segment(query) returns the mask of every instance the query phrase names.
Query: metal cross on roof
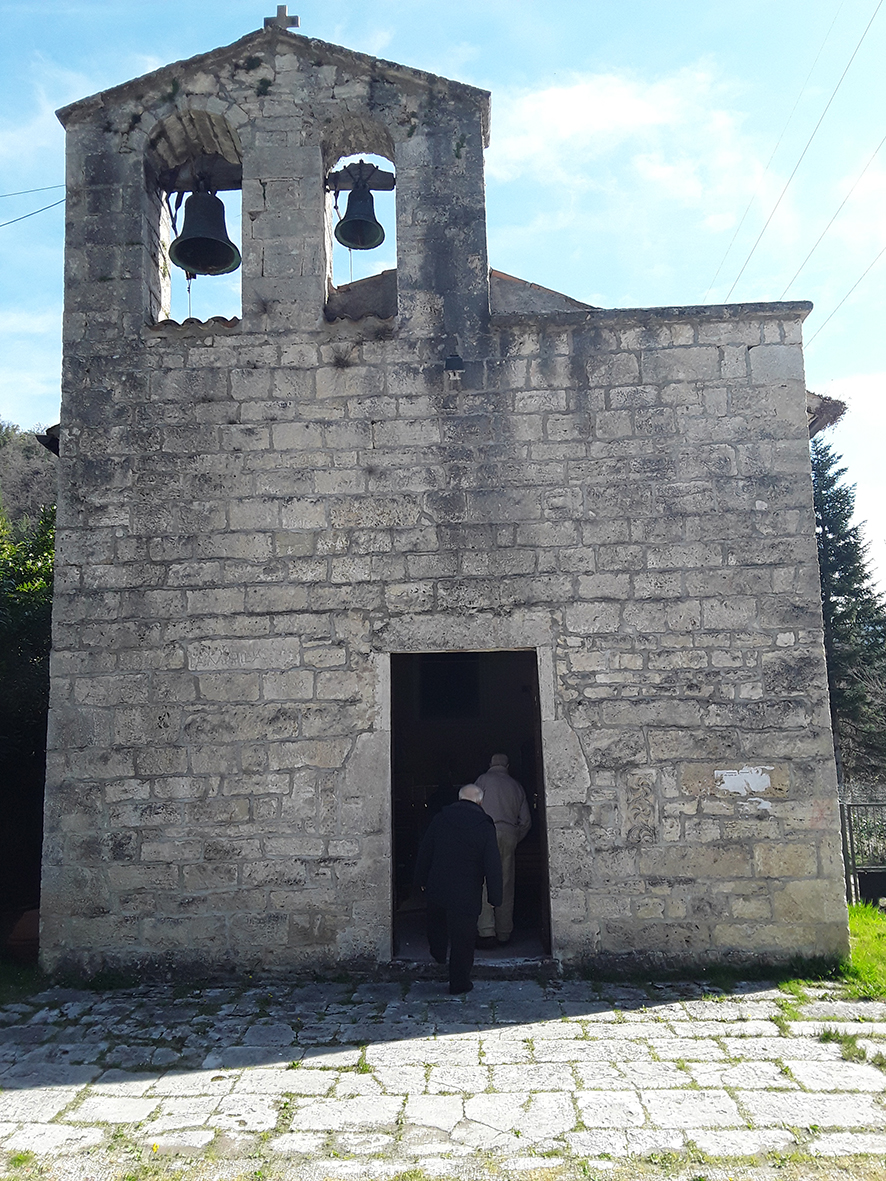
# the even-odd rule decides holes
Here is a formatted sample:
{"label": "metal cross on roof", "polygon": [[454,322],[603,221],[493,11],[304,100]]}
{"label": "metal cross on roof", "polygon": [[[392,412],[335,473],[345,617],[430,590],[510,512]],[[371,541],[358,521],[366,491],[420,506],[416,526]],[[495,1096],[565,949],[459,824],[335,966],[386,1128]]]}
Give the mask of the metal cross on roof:
{"label": "metal cross on roof", "polygon": [[290,16],[288,13],[288,5],[278,5],[276,16],[264,18],[264,28],[278,27],[284,29],[300,27],[300,21],[298,16]]}

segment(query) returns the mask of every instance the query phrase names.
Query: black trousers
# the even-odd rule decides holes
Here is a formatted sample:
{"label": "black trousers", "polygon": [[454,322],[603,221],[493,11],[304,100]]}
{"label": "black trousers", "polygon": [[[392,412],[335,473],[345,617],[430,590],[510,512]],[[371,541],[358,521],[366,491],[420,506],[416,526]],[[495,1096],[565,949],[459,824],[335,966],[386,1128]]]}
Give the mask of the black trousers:
{"label": "black trousers", "polygon": [[470,976],[474,960],[474,953],[477,930],[477,916],[460,913],[441,907],[427,900],[427,930],[429,946],[433,958],[441,964],[446,961],[448,950],[450,993],[459,993],[468,991],[471,985]]}

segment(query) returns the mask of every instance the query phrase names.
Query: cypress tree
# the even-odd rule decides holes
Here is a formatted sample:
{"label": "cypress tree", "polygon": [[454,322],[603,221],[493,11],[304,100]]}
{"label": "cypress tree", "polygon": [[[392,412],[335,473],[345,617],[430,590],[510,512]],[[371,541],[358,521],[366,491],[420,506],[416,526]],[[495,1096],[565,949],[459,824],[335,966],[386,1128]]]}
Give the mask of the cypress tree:
{"label": "cypress tree", "polygon": [[868,566],[861,524],[852,525],[855,503],[855,487],[842,482],[847,470],[838,466],[841,458],[818,436],[811,445],[817,545],[820,571],[825,650],[836,756],[840,777],[847,782],[868,783],[886,779],[886,606],[873,584]]}

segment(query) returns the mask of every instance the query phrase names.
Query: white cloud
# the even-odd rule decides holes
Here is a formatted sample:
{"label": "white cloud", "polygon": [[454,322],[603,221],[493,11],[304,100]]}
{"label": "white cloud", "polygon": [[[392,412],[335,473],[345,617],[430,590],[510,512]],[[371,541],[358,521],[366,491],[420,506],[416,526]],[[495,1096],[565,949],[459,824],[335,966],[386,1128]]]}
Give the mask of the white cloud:
{"label": "white cloud", "polygon": [[453,76],[457,77],[470,65],[483,61],[483,51],[479,45],[467,41],[463,41],[448,47],[446,58],[446,65],[440,72],[445,76]]}
{"label": "white cloud", "polygon": [[54,382],[26,367],[7,365],[0,372],[0,418],[14,423],[24,429],[29,429],[39,423],[44,425],[58,421],[60,400],[58,380]]}
{"label": "white cloud", "polygon": [[62,310],[60,306],[53,310],[36,313],[18,311],[0,310],[0,342],[4,337],[27,336],[37,336],[45,334],[52,334],[59,335],[61,331],[61,322]]}
{"label": "white cloud", "polygon": [[697,201],[715,173],[719,184],[730,174],[730,190],[734,192],[736,180],[746,189],[755,178],[748,173],[746,144],[741,143],[738,116],[716,104],[722,93],[709,71],[687,68],[655,81],[611,73],[572,78],[570,83],[531,91],[496,92],[491,146],[486,158],[489,175],[504,182],[528,174],[545,182],[563,185],[594,178],[601,158],[618,154],[622,162],[625,153],[640,180],[658,185],[682,199]]}
{"label": "white cloud", "polygon": [[[33,89],[19,107],[14,118],[0,114],[0,161],[14,165],[15,173],[20,176],[30,167],[37,166],[45,174],[47,159],[54,162],[53,176],[63,180],[64,133],[55,113],[57,109],[96,90],[84,74],[63,68],[37,55],[31,66]],[[29,186],[6,184],[9,189]],[[50,179],[43,175],[43,183],[52,183]]]}
{"label": "white cloud", "polygon": [[491,176],[501,180],[514,179],[526,173],[563,183],[575,178],[575,170],[584,173],[586,162],[654,127],[661,127],[674,119],[674,87],[660,84],[647,84],[612,74],[576,78],[569,84],[522,92],[499,91],[495,97],[492,145],[487,155],[487,166]]}
{"label": "white cloud", "polygon": [[128,73],[124,74],[126,78],[140,76],[152,73],[162,68],[168,64],[160,55],[154,55],[140,54],[131,56],[132,66]]}
{"label": "white cloud", "polygon": [[394,34],[392,29],[376,28],[369,36],[365,38],[361,47],[361,51],[376,57],[383,57],[385,51],[393,39]]}
{"label": "white cloud", "polygon": [[[56,175],[62,178],[62,150],[63,132],[54,112],[54,107],[43,94],[38,96],[37,110],[24,120],[0,120],[0,161],[15,165],[15,172],[10,168],[6,175],[10,181],[14,175],[21,175],[21,170],[30,164],[43,158],[48,149],[56,153],[58,164]],[[28,187],[6,183],[9,188]]]}
{"label": "white cloud", "polygon": [[[678,270],[685,280],[688,254],[698,256],[701,287],[666,294],[666,301],[698,302],[749,203],[752,210],[721,274],[712,298],[722,297],[740,266],[742,250],[749,246],[784,185],[784,177],[764,168],[765,147],[743,131],[743,115],[730,107],[731,91],[710,68],[698,66],[649,80],[628,73],[573,76],[566,83],[529,90],[496,92],[493,113],[492,142],[486,158],[490,187],[508,191],[512,199],[521,187],[526,196],[517,202],[523,231],[533,226],[548,235],[567,212],[579,244],[599,239],[626,280],[617,297],[620,303],[640,276],[644,284],[658,274],[663,292],[674,283]],[[800,232],[801,219],[789,193],[766,245],[778,259]]]}

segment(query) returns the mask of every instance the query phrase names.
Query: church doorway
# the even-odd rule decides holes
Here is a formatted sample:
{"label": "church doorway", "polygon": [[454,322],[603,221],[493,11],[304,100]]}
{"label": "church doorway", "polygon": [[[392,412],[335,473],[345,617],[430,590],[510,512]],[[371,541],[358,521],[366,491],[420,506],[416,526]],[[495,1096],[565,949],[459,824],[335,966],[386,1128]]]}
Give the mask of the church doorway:
{"label": "church doorway", "polygon": [[430,960],[424,933],[424,905],[422,896],[411,884],[418,845],[433,815],[456,798],[459,786],[472,782],[488,768],[492,754],[507,753],[510,772],[524,787],[532,816],[532,829],[517,848],[514,923],[514,935],[507,946],[477,952],[477,963],[544,957],[550,954],[550,917],[540,710],[536,652],[532,650],[392,654],[391,659],[392,715],[393,938],[395,959]]}

